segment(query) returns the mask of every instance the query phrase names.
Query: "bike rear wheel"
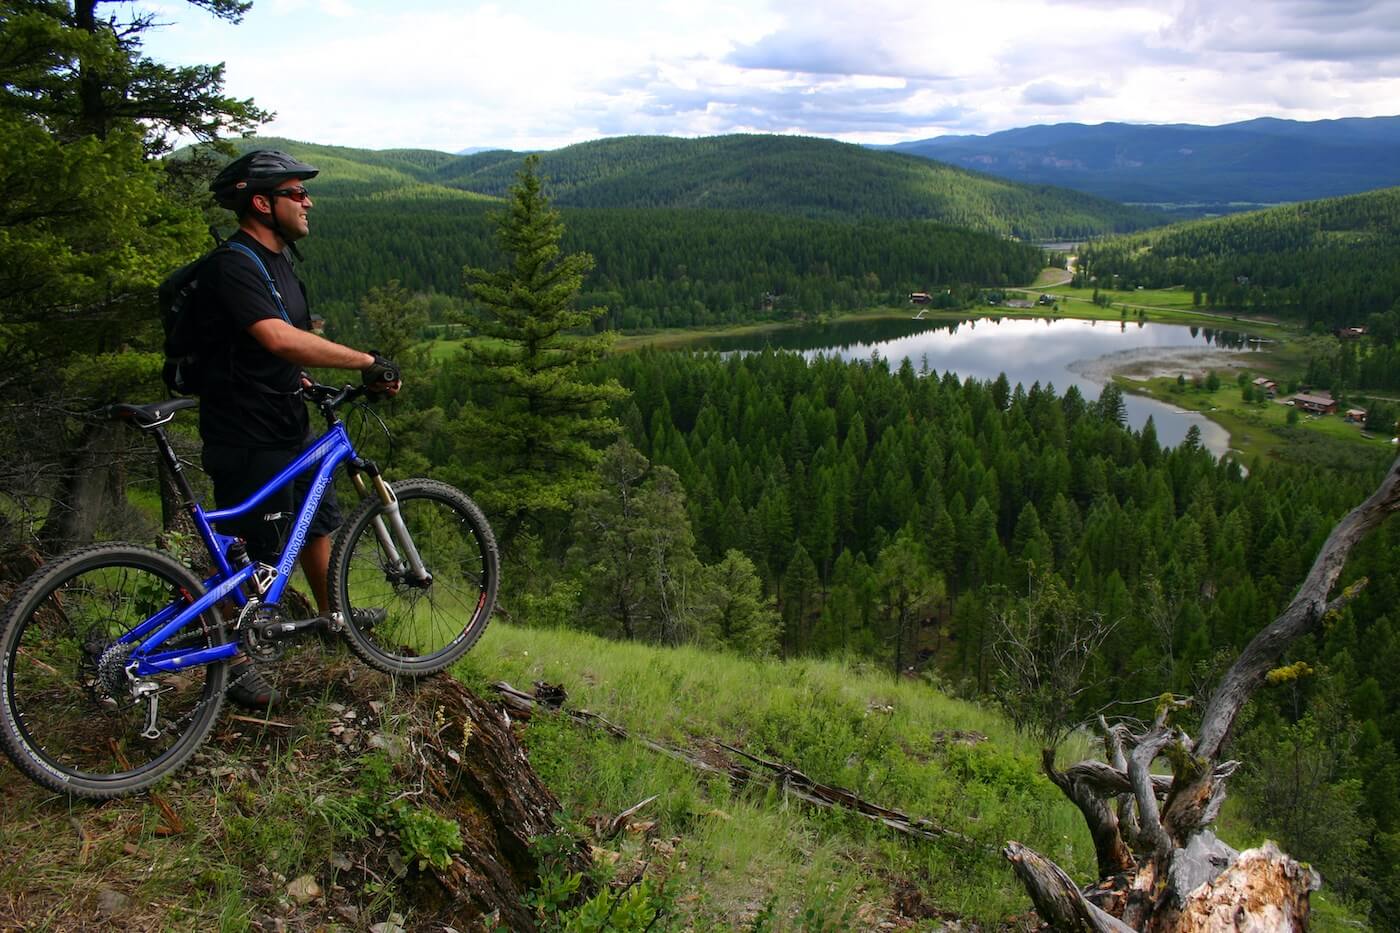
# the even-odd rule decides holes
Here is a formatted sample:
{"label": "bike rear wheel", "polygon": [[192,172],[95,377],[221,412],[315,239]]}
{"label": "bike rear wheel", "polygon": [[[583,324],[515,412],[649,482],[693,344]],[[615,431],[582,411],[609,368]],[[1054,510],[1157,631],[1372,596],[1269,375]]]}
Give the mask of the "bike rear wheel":
{"label": "bike rear wheel", "polygon": [[341,614],[350,648],[370,666],[398,676],[421,676],[441,671],[471,649],[489,624],[499,580],[499,559],[492,531],[478,507],[463,493],[447,484],[423,478],[391,483],[408,533],[430,576],[430,581],[417,580],[405,562],[405,542],[393,539],[398,561],[385,549],[376,531],[374,520],[381,517],[386,530],[392,528],[383,504],[376,497],[365,501],[338,536],[331,555],[332,608]]}
{"label": "bike rear wheel", "polygon": [[[118,638],[169,605],[186,606],[205,591],[193,573],[163,553],[134,545],[103,544],[76,551],[41,568],[22,584],[5,608],[0,628],[0,746],[21,771],[46,788],[76,797],[102,799],[140,792],[181,766],[207,736],[221,709],[227,672],[226,662],[143,678],[158,685],[159,737],[143,739],[148,703],[136,700],[127,687],[124,669],[131,648],[118,645]],[[225,634],[217,612],[212,609],[172,636],[167,645],[191,650],[221,644]]]}

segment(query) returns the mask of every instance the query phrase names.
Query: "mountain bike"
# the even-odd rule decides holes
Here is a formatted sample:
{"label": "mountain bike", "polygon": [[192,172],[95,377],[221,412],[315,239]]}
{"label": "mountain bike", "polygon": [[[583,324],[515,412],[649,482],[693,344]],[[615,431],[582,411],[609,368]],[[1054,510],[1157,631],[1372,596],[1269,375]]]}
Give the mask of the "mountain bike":
{"label": "mountain bike", "polygon": [[[139,792],[182,766],[208,736],[222,707],[231,659],[241,655],[263,661],[278,659],[291,641],[317,628],[343,634],[354,654],[370,666],[395,676],[412,678],[442,671],[473,647],[489,623],[499,582],[499,558],[492,531],[478,507],[457,488],[425,478],[386,483],[375,463],[358,455],[338,410],[366,395],[361,387],[312,385],[302,391],[326,418],[327,430],[293,462],[245,501],[232,508],[204,511],[162,426],[198,401],[186,397],[147,405],[117,404],[108,413],[151,434],[210,560],[204,580],[168,553],[136,544],[104,543],[82,548],[44,565],[20,585],[0,614],[0,746],[22,772],[46,788],[75,797],[103,799]],[[342,466],[363,500],[337,534],[331,551],[329,618],[289,619],[280,602],[321,498]],[[267,497],[314,469],[311,484],[275,566],[250,560],[242,540],[213,530],[216,523],[256,514]]]}

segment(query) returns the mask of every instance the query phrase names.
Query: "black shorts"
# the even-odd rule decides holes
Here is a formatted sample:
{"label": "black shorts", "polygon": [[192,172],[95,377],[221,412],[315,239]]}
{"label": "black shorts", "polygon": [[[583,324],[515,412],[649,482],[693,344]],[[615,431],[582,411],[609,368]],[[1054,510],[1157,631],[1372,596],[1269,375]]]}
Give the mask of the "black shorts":
{"label": "black shorts", "polygon": [[[293,460],[317,438],[309,437],[302,448],[294,450],[264,450],[205,444],[202,456],[203,466],[213,482],[215,505],[220,509],[233,507],[246,500]],[[277,562],[293,522],[308,492],[316,471],[314,467],[304,472],[291,484],[273,493],[251,516],[219,523],[216,529],[221,533],[245,538],[252,559],[272,564]],[[344,522],[333,483],[328,485],[308,531],[308,539],[330,535]]]}

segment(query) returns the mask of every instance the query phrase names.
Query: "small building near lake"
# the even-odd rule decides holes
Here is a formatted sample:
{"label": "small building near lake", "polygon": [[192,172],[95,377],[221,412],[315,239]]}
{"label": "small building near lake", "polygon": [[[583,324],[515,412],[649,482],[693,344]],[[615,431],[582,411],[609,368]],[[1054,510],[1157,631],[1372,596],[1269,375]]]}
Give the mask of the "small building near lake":
{"label": "small building near lake", "polygon": [[1367,415],[1367,410],[1363,409],[1352,408],[1347,410],[1345,414],[1345,420],[1350,423],[1356,423],[1361,424],[1365,422]]}
{"label": "small building near lake", "polygon": [[1329,396],[1313,395],[1301,393],[1294,395],[1291,401],[1295,408],[1300,408],[1313,414],[1331,414],[1336,412],[1338,408],[1337,402]]}

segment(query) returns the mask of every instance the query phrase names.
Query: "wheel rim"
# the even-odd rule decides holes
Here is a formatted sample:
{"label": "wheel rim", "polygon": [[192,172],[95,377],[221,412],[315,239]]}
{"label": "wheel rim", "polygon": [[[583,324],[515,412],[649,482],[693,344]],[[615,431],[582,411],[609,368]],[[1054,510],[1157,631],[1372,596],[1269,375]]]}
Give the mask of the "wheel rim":
{"label": "wheel rim", "polygon": [[[425,586],[411,580],[405,568],[392,566],[367,520],[357,536],[347,560],[344,585],[352,611],[346,623],[354,626],[359,639],[377,653],[398,664],[427,666],[474,634],[486,611],[492,570],[484,543],[479,537],[468,513],[443,497],[400,495],[400,513],[433,581]],[[362,626],[355,613],[382,611],[382,616]]]}
{"label": "wheel rim", "polygon": [[[159,738],[141,738],[146,725],[146,703],[135,701],[128,690],[113,692],[103,684],[121,683],[121,653],[112,647],[120,636],[173,600],[188,603],[187,582],[160,568],[134,562],[81,568],[46,586],[42,598],[21,622],[8,659],[7,701],[17,733],[39,767],[63,781],[114,782],[158,768],[181,750],[192,726],[219,697],[212,690],[209,668],[201,666],[152,678],[159,685]],[[194,622],[177,636],[179,647],[198,648],[214,644],[215,630],[204,618]]]}

